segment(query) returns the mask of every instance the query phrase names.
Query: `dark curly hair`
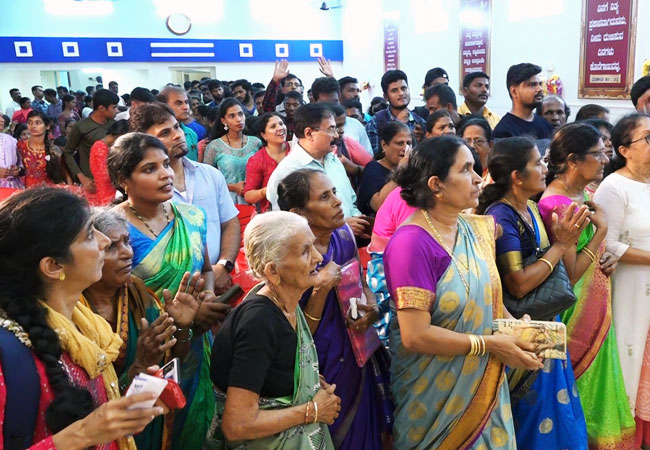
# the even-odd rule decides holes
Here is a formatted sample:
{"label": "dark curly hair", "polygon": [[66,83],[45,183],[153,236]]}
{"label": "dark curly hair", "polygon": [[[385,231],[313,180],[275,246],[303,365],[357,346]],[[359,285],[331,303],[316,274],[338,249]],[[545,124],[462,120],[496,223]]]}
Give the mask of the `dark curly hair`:
{"label": "dark curly hair", "polygon": [[166,147],[160,140],[153,136],[138,132],[131,132],[119,137],[111,148],[108,155],[107,162],[108,169],[112,184],[116,189],[125,194],[119,181],[129,178],[137,166],[144,158],[147,151],[151,149],[157,149],[162,150],[167,156],[168,152]]}
{"label": "dark curly hair", "polygon": [[257,136],[261,139],[264,145],[268,145],[267,144],[266,140],[262,137],[262,133],[264,133],[267,125],[269,121],[272,117],[279,117],[286,126],[285,119],[283,116],[276,112],[266,112],[257,118],[254,125],[255,132]]}
{"label": "dark curly hair", "polygon": [[312,169],[301,169],[291,173],[281,180],[277,188],[278,200],[278,206],[283,211],[290,211],[293,209],[297,209],[301,210],[305,208],[309,200],[309,196],[311,183],[311,179],[315,174],[323,172]]}
{"label": "dark curly hair", "polygon": [[433,176],[437,176],[442,181],[446,180],[450,169],[453,165],[460,147],[466,145],[464,141],[456,136],[447,135],[426,140],[416,146],[406,165],[397,169],[394,178],[397,184],[402,187],[401,196],[409,206],[426,209],[432,208],[435,204],[435,198],[428,185],[428,180]]}
{"label": "dark curly hair", "polygon": [[536,147],[536,142],[527,137],[511,137],[497,141],[488,158],[488,171],[495,182],[484,187],[479,199],[479,204],[476,210],[477,214],[484,214],[488,206],[505,196],[512,186],[512,180],[511,175],[514,170],[524,174],[532,152]]}
{"label": "dark curly hair", "polygon": [[95,407],[90,393],[86,390],[72,385],[64,368],[60,363],[62,351],[58,336],[46,321],[46,310],[39,303],[39,298],[43,298],[45,289],[39,268],[40,261],[47,256],[62,262],[71,261],[70,246],[89,221],[89,209],[85,199],[63,189],[44,187],[39,187],[23,191],[12,196],[0,204],[0,306],[10,318],[19,324],[29,336],[35,354],[45,367],[48,380],[54,393],[54,399],[47,409],[45,416],[47,427],[53,434],[91,413]]}

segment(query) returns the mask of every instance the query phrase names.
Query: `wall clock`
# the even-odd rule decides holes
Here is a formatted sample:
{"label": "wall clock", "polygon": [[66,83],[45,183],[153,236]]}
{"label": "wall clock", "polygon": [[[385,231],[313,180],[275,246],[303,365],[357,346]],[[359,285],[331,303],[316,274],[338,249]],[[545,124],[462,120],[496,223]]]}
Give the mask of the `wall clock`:
{"label": "wall clock", "polygon": [[183,35],[189,32],[191,26],[191,22],[190,18],[186,15],[182,13],[172,13],[167,17],[166,21],[166,25],[169,30],[173,33],[177,35]]}

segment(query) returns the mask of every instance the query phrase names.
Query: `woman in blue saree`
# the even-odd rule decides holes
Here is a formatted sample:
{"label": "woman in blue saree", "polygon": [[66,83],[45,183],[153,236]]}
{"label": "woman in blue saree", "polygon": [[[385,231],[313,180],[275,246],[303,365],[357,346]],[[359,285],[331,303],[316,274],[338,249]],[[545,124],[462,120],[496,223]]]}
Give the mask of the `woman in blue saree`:
{"label": "woman in blue saree", "polygon": [[[307,290],[299,302],[312,334],[317,351],[320,372],[327,383],[336,385],[335,394],[341,398],[341,413],[329,428],[335,449],[350,450],[362,449],[381,450],[389,438],[392,426],[392,406],[388,390],[388,355],[371,326],[378,316],[378,310],[371,292],[363,280],[363,292],[368,301],[367,306],[360,303],[358,307],[362,317],[355,321],[349,317],[344,318],[340,304],[341,267],[350,262],[359,260],[353,232],[345,223],[340,199],[335,195],[335,189],[325,172],[303,169],[290,174],[282,180],[278,188],[278,201],[280,208],[306,217],[316,238],[315,247],[323,255],[323,260],[317,268],[318,278],[314,288]],[[360,332],[368,332],[373,334],[375,344],[367,362],[359,368],[348,328]]]}
{"label": "woman in blue saree", "polygon": [[171,449],[200,449],[207,433],[214,412],[215,404],[209,373],[211,334],[208,330],[216,322],[223,319],[224,306],[213,303],[216,297],[213,292],[214,276],[210,265],[206,247],[206,218],[203,210],[192,205],[170,202],[173,191],[173,172],[170,167],[166,147],[157,138],[141,133],[129,133],[116,141],[109,154],[108,165],[112,182],[128,196],[126,201],[114,208],[129,221],[129,231],[134,254],[132,273],[143,280],[146,286],[160,299],[165,298],[163,291],[168,289],[173,297],[178,290],[185,273],[200,272],[205,281],[201,295],[202,303],[194,319],[194,326],[176,330],[173,336],[179,342],[190,342],[190,351],[181,363],[181,386],[187,399],[185,408],[174,413]]}
{"label": "woman in blue saree", "polygon": [[[505,289],[517,298],[521,298],[537,287],[549,276],[551,267],[557,265],[569,248],[575,245],[583,229],[589,222],[588,217],[589,211],[584,207],[554,222],[553,231],[556,240],[551,247],[536,204],[528,199],[544,190],[547,170],[533,141],[521,136],[498,141],[489,157],[488,168],[495,183],[484,188],[477,211],[492,216],[502,230],[502,234],[496,241],[497,266]],[[551,359],[545,361],[543,370],[535,373],[512,369],[508,375],[517,443],[520,447],[530,449],[588,449],[585,419],[575,383],[571,362],[568,357],[566,361]],[[536,246],[544,249],[550,247],[542,259],[524,267],[523,260],[532,254]],[[536,243],[532,242],[530,235],[535,235]]]}
{"label": "woman in blue saree", "polygon": [[493,319],[504,317],[499,277],[493,260],[495,228],[490,218],[460,214],[462,210],[477,206],[481,177],[473,171],[474,158],[462,140],[453,136],[444,136],[419,143],[406,166],[398,170],[396,177],[405,202],[419,209],[399,227],[389,242],[385,254],[386,277],[397,319],[392,321],[390,338],[392,390],[395,402],[394,449],[515,449],[513,424],[504,364],[531,369],[541,368],[542,364],[530,350],[534,347],[511,336],[491,335]]}

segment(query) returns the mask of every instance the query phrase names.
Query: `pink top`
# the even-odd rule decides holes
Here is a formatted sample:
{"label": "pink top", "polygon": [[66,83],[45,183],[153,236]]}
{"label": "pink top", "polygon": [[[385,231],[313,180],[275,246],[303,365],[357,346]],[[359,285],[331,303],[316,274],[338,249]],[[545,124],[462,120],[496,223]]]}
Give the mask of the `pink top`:
{"label": "pink top", "polygon": [[361,166],[365,167],[373,158],[363,146],[354,139],[345,135],[343,138],[346,148],[350,155],[352,162]]}
{"label": "pink top", "polygon": [[373,252],[383,252],[389,240],[393,235],[398,227],[418,209],[410,206],[400,197],[401,187],[397,187],[388,195],[382,205],[377,212],[376,216],[370,245],[368,247],[368,251]]}

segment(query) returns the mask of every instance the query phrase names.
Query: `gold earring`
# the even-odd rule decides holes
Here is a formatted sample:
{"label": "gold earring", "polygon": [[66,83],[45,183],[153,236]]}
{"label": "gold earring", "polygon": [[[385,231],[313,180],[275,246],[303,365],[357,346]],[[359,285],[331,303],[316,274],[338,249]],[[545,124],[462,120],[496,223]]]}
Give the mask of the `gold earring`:
{"label": "gold earring", "polygon": [[59,275],[59,281],[64,281],[66,277],[65,273],[63,272],[62,271]]}
{"label": "gold earring", "polygon": [[442,194],[440,193],[436,193],[435,196],[435,198],[439,199],[442,198]]}

